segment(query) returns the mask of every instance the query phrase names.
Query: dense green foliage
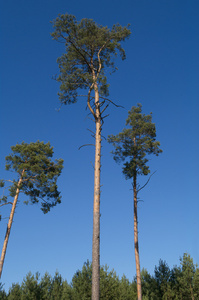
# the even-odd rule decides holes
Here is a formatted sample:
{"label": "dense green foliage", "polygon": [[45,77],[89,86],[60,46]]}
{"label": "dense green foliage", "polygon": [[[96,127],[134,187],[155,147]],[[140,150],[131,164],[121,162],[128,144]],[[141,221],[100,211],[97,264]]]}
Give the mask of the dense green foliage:
{"label": "dense green foliage", "polygon": [[125,128],[122,132],[116,135],[110,135],[108,138],[109,143],[112,143],[114,147],[113,155],[114,161],[119,162],[124,161],[123,173],[127,179],[131,178],[138,175],[146,175],[150,172],[149,167],[147,164],[148,160],[147,155],[153,154],[158,155],[163,151],[159,148],[160,144],[156,139],[156,130],[155,125],[152,121],[152,113],[146,115],[142,113],[142,105],[139,103],[137,107],[132,107],[128,113],[128,117],[126,121],[126,125],[130,128]]}
{"label": "dense green foliage", "polygon": [[[82,271],[78,270],[73,277],[71,284],[68,284],[59,273],[55,273],[54,278],[47,273],[42,278],[37,272],[35,275],[28,273],[21,284],[17,283],[12,285],[7,294],[3,289],[3,285],[0,286],[0,299],[5,300],[91,300],[92,265],[91,264],[88,260],[83,266]],[[180,257],[180,266],[174,266],[171,270],[165,261],[160,260],[158,266],[155,266],[154,275],[150,275],[145,268],[141,271],[142,285],[143,300],[186,300],[199,299],[199,267],[193,263],[193,259],[186,252],[181,259]],[[106,266],[100,268],[100,300],[137,300],[136,289],[136,280],[130,281],[124,276],[120,279],[116,274],[114,270],[108,272],[108,267]]]}
{"label": "dense green foliage", "polygon": [[[12,154],[6,157],[6,170],[14,172],[18,179],[10,180],[1,180],[1,187],[4,187],[5,184],[11,184],[9,187],[9,195],[3,195],[0,199],[0,204],[4,204],[8,203],[8,197],[15,197],[17,187],[19,187],[20,192],[22,192],[28,197],[25,203],[31,202],[32,204],[36,203],[41,202],[41,210],[46,214],[50,209],[50,208],[61,202],[61,198],[60,193],[57,188],[57,180],[62,171],[63,165],[63,159],[52,161],[53,151],[53,147],[50,146],[50,143],[46,143],[37,141],[36,143],[32,143],[28,144],[24,142],[11,147]],[[22,180],[20,186],[18,184],[20,177]]]}
{"label": "dense green foliage", "polygon": [[116,70],[113,58],[119,54],[123,60],[125,57],[125,52],[120,43],[130,36],[129,26],[123,27],[118,24],[113,26],[112,29],[99,25],[91,19],[83,19],[78,22],[74,16],[66,13],[65,15],[61,15],[52,22],[54,30],[52,34],[52,38],[65,44],[65,53],[57,60],[60,70],[60,75],[55,79],[61,83],[59,97],[61,103],[68,104],[75,103],[79,94],[78,90],[85,89],[91,92],[94,88],[95,82],[98,86],[100,96],[108,96],[108,88],[106,72],[107,67],[108,72]]}

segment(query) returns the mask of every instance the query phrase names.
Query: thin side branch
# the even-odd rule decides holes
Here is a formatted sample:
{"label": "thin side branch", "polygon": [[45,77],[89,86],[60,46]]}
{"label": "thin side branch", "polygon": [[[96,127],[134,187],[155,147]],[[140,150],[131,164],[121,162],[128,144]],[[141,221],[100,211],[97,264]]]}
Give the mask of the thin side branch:
{"label": "thin side branch", "polygon": [[110,102],[111,103],[115,106],[118,107],[124,108],[124,107],[115,103],[109,99],[105,97],[101,96],[100,97],[100,98]]}
{"label": "thin side branch", "polygon": [[105,115],[102,119],[102,120],[110,115],[108,114],[109,115]]}
{"label": "thin side branch", "polygon": [[149,182],[151,178],[156,172],[156,171],[152,173],[147,181],[142,187],[137,190],[137,193],[145,187]]}
{"label": "thin side branch", "polygon": [[4,181],[13,183],[15,181],[9,180],[4,180]]}
{"label": "thin side branch", "polygon": [[105,136],[101,135],[102,138],[104,138],[104,140],[108,140],[107,139]]}
{"label": "thin side branch", "polygon": [[86,117],[89,119],[93,121],[94,123],[95,121],[95,120],[89,117]]}
{"label": "thin side branch", "polygon": [[102,115],[104,111],[108,108],[109,104],[107,104],[105,108],[102,110],[101,115]]}
{"label": "thin side branch", "polygon": [[14,204],[11,202],[6,202],[6,203],[0,205],[0,207],[5,206],[3,205],[12,204],[10,205]]}
{"label": "thin side branch", "polygon": [[88,132],[89,130],[95,137],[95,133],[91,130],[87,128]]}
{"label": "thin side branch", "polygon": [[81,146],[77,149],[79,150],[83,147],[88,146],[96,146],[93,144],[85,144]]}
{"label": "thin side branch", "polygon": [[63,104],[62,102],[60,106],[58,109],[54,109],[58,112],[60,111]]}
{"label": "thin side branch", "polygon": [[[78,48],[72,40],[69,34],[68,33],[68,37],[69,41],[71,44],[75,49],[82,57],[89,68],[91,72],[92,71],[91,67],[86,58],[83,54]],[[67,41],[65,42],[69,42],[67,40],[67,38],[65,38],[61,33],[60,35],[61,37]],[[83,51],[87,54],[88,54],[85,50]]]}
{"label": "thin side branch", "polygon": [[92,162],[90,162],[94,170],[95,170],[95,168]]}

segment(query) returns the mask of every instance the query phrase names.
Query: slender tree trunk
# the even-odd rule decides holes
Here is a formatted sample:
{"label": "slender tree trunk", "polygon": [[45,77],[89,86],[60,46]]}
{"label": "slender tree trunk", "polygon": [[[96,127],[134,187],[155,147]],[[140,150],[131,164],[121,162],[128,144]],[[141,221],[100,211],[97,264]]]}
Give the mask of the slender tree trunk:
{"label": "slender tree trunk", "polygon": [[0,266],[0,278],[1,278],[3,266],[5,258],[6,251],[9,237],[13,220],[14,215],[16,207],[17,201],[18,201],[19,191],[20,191],[19,188],[20,184],[21,184],[24,171],[23,171],[20,179],[18,183],[18,187],[16,191],[16,192],[12,206],[12,207],[9,219],[5,236],[4,241],[4,242],[1,255]]}
{"label": "slender tree trunk", "polygon": [[136,173],[133,179],[133,183],[134,199],[134,240],[135,254],[136,268],[137,286],[137,294],[138,300],[142,300],[141,282],[140,265],[139,253],[138,236],[138,225],[137,208],[137,178]]}
{"label": "slender tree trunk", "polygon": [[93,216],[93,231],[92,252],[92,300],[99,300],[100,294],[100,179],[101,157],[101,119],[99,101],[99,96],[97,84],[95,84],[95,106],[96,110],[95,121],[96,126],[95,145],[95,157],[94,180],[94,193]]}

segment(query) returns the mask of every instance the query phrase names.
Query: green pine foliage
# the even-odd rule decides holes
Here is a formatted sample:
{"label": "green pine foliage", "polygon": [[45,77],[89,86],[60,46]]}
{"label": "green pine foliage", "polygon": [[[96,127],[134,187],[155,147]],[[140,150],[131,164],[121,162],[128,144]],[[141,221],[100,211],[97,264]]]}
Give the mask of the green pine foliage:
{"label": "green pine foliage", "polygon": [[[12,285],[7,293],[4,291],[2,283],[0,286],[0,299],[5,300],[91,300],[92,270],[92,265],[88,260],[83,266],[82,270],[78,270],[73,276],[71,284],[69,285],[57,271],[53,277],[47,273],[42,277],[37,272],[34,276],[32,273],[28,273],[21,284],[17,283]],[[141,270],[143,300],[195,300],[199,299],[199,268],[193,261],[189,254],[185,253],[181,259],[180,257],[180,265],[170,269],[166,261],[160,260],[158,265],[154,268],[154,274],[150,275],[146,269]],[[123,275],[121,279],[119,278],[114,270],[109,271],[108,266],[102,266],[100,269],[100,300],[137,300],[136,287],[136,278],[131,282]]]}
{"label": "green pine foliage", "polygon": [[122,132],[116,135],[110,135],[108,138],[108,142],[113,144],[114,151],[112,151],[113,157],[116,162],[124,161],[123,172],[127,180],[135,176],[140,175],[148,175],[150,172],[149,166],[147,165],[148,161],[147,155],[154,154],[158,156],[162,151],[159,147],[160,143],[156,139],[156,130],[155,125],[152,121],[152,113],[146,115],[142,113],[142,105],[140,104],[136,107],[132,107],[128,113],[128,117],[126,121],[126,125],[130,128],[125,128]]}
{"label": "green pine foliage", "polygon": [[69,104],[77,102],[77,98],[79,94],[79,90],[94,90],[93,74],[95,77],[95,82],[97,83],[99,90],[99,94],[102,96],[107,96],[108,94],[107,72],[112,72],[116,70],[114,62],[114,57],[120,55],[123,61],[125,58],[125,52],[120,43],[130,36],[130,32],[129,25],[123,28],[120,24],[113,25],[112,29],[99,25],[91,19],[83,19],[78,22],[74,16],[66,13],[58,16],[52,23],[55,31],[51,34],[53,39],[61,42],[65,44],[65,53],[57,60],[61,74],[55,79],[62,84],[60,86],[59,99],[62,104]]}
{"label": "green pine foliage", "polygon": [[7,298],[6,292],[5,291],[3,287],[3,285],[4,284],[0,283],[0,299],[2,300],[6,300]]}
{"label": "green pine foliage", "polygon": [[73,295],[75,299],[79,300],[84,299],[82,300],[87,300],[91,299],[91,295],[92,279],[92,267],[91,263],[87,260],[88,261],[84,263],[82,270],[78,270],[75,274],[72,279],[72,286],[74,293]]}
{"label": "green pine foliage", "polygon": [[198,276],[198,271],[196,275],[196,270],[197,266],[195,264],[194,266],[193,260],[186,252],[181,259],[180,257],[180,261],[181,267],[180,265],[181,272],[181,276],[179,276],[180,293],[181,293],[183,299],[188,298],[193,299],[194,297],[194,290],[196,290],[194,285],[194,281],[197,282],[196,276]]}
{"label": "green pine foliage", "polygon": [[[17,178],[17,179],[5,181],[1,179],[0,183],[2,188],[7,183],[12,183],[9,187],[9,195],[3,195],[0,199],[0,204],[6,204],[8,201],[8,197],[15,197],[17,186],[20,191],[27,196],[27,199],[23,202],[27,204],[30,203],[34,204],[40,202],[43,213],[47,213],[53,207],[61,202],[61,196],[57,186],[57,180],[60,175],[63,168],[63,160],[59,159],[54,161],[52,160],[53,154],[53,147],[51,147],[50,143],[38,142],[28,144],[24,142],[11,147],[12,153],[6,157],[6,170],[14,172]],[[20,177],[22,180],[20,187],[18,184]]]}
{"label": "green pine foliage", "polygon": [[16,283],[17,284],[12,284],[11,288],[9,290],[7,299],[10,300],[21,300],[22,298],[22,290],[20,284]]}

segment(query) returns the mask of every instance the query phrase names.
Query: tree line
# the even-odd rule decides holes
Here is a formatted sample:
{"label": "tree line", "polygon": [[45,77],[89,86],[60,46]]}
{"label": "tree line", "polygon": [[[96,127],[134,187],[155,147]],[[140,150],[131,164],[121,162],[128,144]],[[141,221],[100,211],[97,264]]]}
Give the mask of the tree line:
{"label": "tree line", "polygon": [[[0,291],[0,299],[5,300],[91,300],[92,280],[92,264],[88,261],[83,264],[82,269],[77,271],[74,275],[70,284],[57,272],[52,276],[47,273],[46,272],[42,278],[39,273],[33,275],[31,272],[26,275],[21,284],[17,283],[13,283],[6,294],[1,284]],[[142,296],[143,300],[191,300],[198,299],[197,296],[199,293],[199,268],[193,261],[189,254],[185,253],[180,260],[180,264],[170,269],[166,261],[160,260],[158,265],[154,268],[154,274],[150,275],[146,269],[142,269],[141,273],[142,291]],[[136,277],[131,283],[124,274],[120,279],[114,270],[109,271],[108,266],[102,266],[100,269],[100,300],[137,300],[137,288]]]}

